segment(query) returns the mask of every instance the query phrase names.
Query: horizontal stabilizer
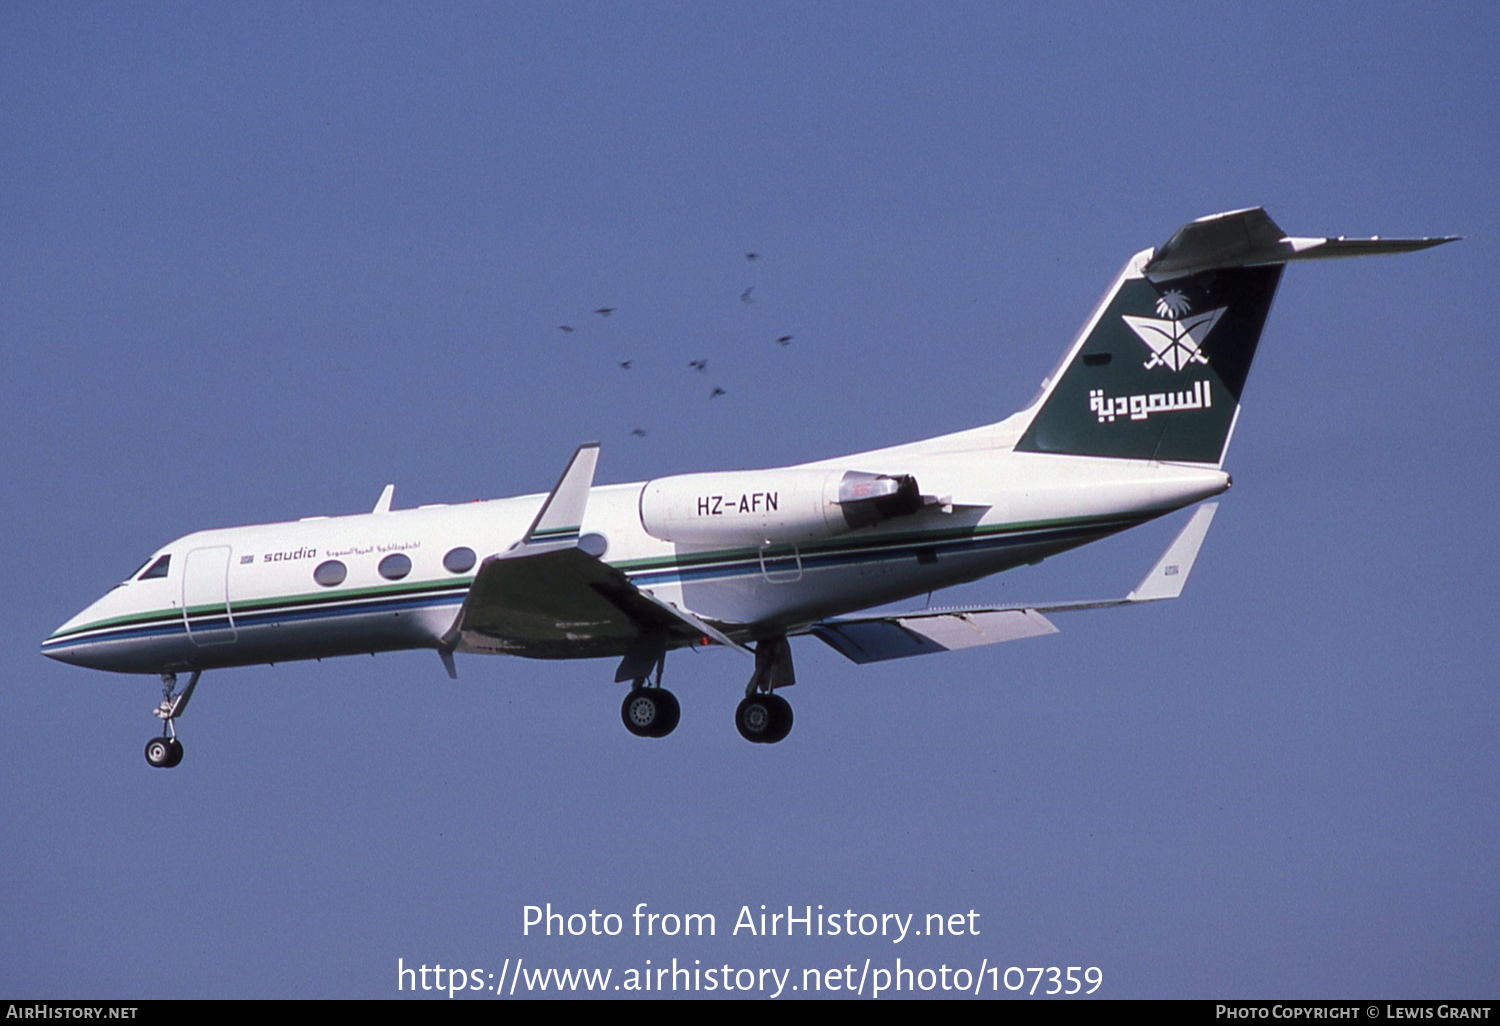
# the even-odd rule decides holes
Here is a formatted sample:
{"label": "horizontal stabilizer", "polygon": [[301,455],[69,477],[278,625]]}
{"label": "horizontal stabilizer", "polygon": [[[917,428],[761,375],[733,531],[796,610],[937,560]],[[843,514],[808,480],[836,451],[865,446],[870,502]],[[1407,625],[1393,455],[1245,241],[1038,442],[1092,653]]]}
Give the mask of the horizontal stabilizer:
{"label": "horizontal stabilizer", "polygon": [[1199,508],[1130,595],[1117,599],[1018,606],[928,610],[872,617],[839,617],[813,624],[809,631],[855,663],[868,663],[1015,640],[1055,633],[1059,630],[1042,614],[1111,607],[1179,597],[1218,505],[1207,504]]}
{"label": "horizontal stabilizer", "polygon": [[1260,266],[1309,260],[1406,253],[1458,240],[1458,236],[1390,239],[1375,237],[1369,239],[1289,237],[1260,207],[1203,217],[1182,227],[1143,266],[1148,279],[1156,281],[1223,268]]}

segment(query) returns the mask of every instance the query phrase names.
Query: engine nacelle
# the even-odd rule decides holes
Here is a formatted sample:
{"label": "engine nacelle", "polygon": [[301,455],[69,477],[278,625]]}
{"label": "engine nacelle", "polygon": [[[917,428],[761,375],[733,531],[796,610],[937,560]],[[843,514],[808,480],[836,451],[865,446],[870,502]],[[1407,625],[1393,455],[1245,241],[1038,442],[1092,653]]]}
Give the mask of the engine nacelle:
{"label": "engine nacelle", "polygon": [[790,468],[786,469],[681,475],[649,481],[643,486],[639,502],[640,518],[645,532],[658,539],[677,544],[750,545],[802,543],[830,537],[922,509],[923,501],[914,478],[840,470]]}

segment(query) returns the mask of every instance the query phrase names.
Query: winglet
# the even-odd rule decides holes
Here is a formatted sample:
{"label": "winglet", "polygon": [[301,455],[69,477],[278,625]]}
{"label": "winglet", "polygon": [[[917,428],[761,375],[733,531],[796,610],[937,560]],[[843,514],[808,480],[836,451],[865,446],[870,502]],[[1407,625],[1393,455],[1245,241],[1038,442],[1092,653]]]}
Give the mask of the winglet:
{"label": "winglet", "polygon": [[599,442],[588,442],[579,446],[567,468],[543,504],[523,540],[524,545],[558,542],[577,543],[597,462]]}
{"label": "winglet", "polygon": [[1199,508],[1153,567],[1127,597],[1127,602],[1143,602],[1177,598],[1181,593],[1217,508],[1217,503],[1209,503]]}
{"label": "winglet", "polygon": [[372,512],[378,514],[390,513],[394,490],[394,483],[386,485]]}

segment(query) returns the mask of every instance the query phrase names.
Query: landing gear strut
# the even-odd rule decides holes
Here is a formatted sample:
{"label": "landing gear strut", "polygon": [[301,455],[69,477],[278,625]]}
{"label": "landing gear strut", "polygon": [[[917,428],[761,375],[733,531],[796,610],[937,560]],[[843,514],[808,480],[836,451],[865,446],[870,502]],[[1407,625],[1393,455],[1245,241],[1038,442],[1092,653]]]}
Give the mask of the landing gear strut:
{"label": "landing gear strut", "polygon": [[177,680],[176,673],[163,673],[161,677],[163,688],[163,699],[152,713],[164,722],[162,736],[148,741],[145,750],[145,758],[150,765],[156,768],[171,768],[177,766],[183,758],[183,746],[176,737],[174,720],[184,711],[201,676],[201,671],[194,671],[187,686],[180,693],[175,691]]}
{"label": "landing gear strut", "polygon": [[755,669],[747,686],[745,697],[736,709],[735,724],[742,737],[754,743],[778,743],[790,733],[794,719],[791,706],[786,700],[774,694],[774,689],[794,685],[795,681],[790,645],[784,635],[758,642],[755,649]]}
{"label": "landing gear strut", "polygon": [[[621,717],[626,729],[636,737],[664,738],[675,729],[680,719],[680,705],[674,694],[661,687],[666,651],[666,636],[662,634],[645,634],[633,645],[622,660],[616,676],[616,682],[632,681],[633,686],[622,704]],[[655,682],[649,679],[654,668]]]}

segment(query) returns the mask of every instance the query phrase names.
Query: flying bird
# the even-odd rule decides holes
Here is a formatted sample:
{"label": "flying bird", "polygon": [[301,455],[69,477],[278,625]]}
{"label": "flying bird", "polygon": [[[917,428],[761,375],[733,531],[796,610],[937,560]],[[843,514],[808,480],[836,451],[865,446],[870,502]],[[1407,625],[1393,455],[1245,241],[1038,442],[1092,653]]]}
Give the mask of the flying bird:
{"label": "flying bird", "polygon": [[777,338],[776,342],[784,347],[788,345],[793,340],[793,336],[788,335]]}
{"label": "flying bird", "polygon": [[601,307],[592,312],[603,317],[607,317],[614,312],[616,308],[610,307]]}
{"label": "flying bird", "polygon": [[721,395],[727,394],[725,389],[721,387],[715,386],[711,392],[709,398],[711,399]]}
{"label": "flying bird", "polygon": [[627,360],[619,362],[618,366],[623,369],[629,370],[632,366],[634,360]]}
{"label": "flying bird", "polygon": [[568,325],[564,324],[558,326],[558,330],[562,331],[566,333],[570,333],[574,332],[574,328]]}
{"label": "flying bird", "polygon": [[753,301],[751,295],[754,290],[754,286],[749,287],[741,293],[740,298],[742,302],[749,303]]}
{"label": "flying bird", "polygon": [[753,261],[758,258],[759,254],[754,252],[749,252],[745,254],[745,258],[749,261]]}
{"label": "flying bird", "polygon": [[638,427],[631,430],[631,435],[635,437],[644,437],[648,434],[645,429]]}
{"label": "flying bird", "polygon": [[708,361],[705,359],[697,359],[689,362],[688,366],[700,372],[706,372],[706,369]]}

